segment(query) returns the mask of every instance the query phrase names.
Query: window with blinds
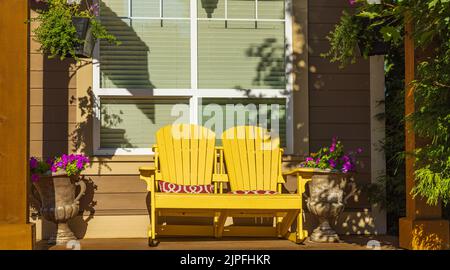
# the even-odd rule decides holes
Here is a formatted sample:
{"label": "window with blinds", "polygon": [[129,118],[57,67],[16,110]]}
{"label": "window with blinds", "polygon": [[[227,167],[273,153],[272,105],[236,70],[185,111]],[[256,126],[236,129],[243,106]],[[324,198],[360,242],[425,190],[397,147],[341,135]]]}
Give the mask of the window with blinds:
{"label": "window with blinds", "polygon": [[[108,149],[125,148],[148,148],[153,144],[155,131],[162,126],[172,123],[178,119],[170,114],[171,108],[177,104],[188,104],[193,116],[190,121],[206,124],[211,116],[201,114],[204,108],[209,108],[213,105],[224,113],[221,119],[225,128],[231,125],[257,123],[270,129],[277,126],[282,144],[286,146],[286,98],[281,93],[285,93],[287,81],[286,66],[286,36],[285,0],[101,0],[100,19],[110,33],[114,34],[122,44],[117,46],[102,41],[99,46],[98,91],[106,91],[100,97],[100,148]],[[251,113],[244,117],[244,123],[234,117],[240,113],[239,109],[233,112],[232,105],[256,106],[256,117]],[[259,98],[247,94],[257,89]],[[134,96],[135,90],[139,90],[139,98]]]}
{"label": "window with blinds", "polygon": [[261,22],[257,23],[249,21],[232,21],[228,22],[215,20],[213,21],[198,21],[198,80],[199,88],[206,89],[284,89],[286,86],[284,56],[284,23],[276,22]]}
{"label": "window with blinds", "polygon": [[190,39],[189,0],[167,0],[163,1],[164,12],[160,20],[153,17],[159,17],[160,11],[160,0],[133,0],[130,8],[128,0],[103,0],[100,8],[101,20],[109,32],[117,37],[121,44],[117,46],[103,41],[100,45],[100,88],[109,88],[148,89],[160,88],[185,89],[190,87]]}
{"label": "window with blinds", "polygon": [[228,128],[239,125],[252,125],[264,127],[271,132],[273,136],[278,136],[282,146],[286,146],[286,99],[282,98],[203,98],[199,107],[199,117],[201,120],[201,124],[206,126],[216,132],[218,136],[216,143],[221,146],[220,134]]}
{"label": "window with blinds", "polygon": [[166,99],[156,98],[148,99],[126,98],[102,98],[100,107],[101,113],[101,125],[100,138],[101,148],[150,148],[156,142],[155,137],[156,131],[160,128],[180,118],[179,111],[174,109],[174,106],[182,104],[189,104],[189,99]]}

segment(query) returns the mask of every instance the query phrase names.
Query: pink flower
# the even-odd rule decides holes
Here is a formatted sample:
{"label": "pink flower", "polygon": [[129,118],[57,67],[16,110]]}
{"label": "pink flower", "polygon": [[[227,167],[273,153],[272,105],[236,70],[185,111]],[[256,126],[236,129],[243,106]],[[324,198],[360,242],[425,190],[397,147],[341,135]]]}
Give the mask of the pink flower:
{"label": "pink flower", "polygon": [[311,157],[307,157],[306,160],[306,162],[310,162],[315,160]]}
{"label": "pink flower", "polygon": [[349,0],[349,4],[353,6],[354,5],[356,4],[357,0]]}
{"label": "pink flower", "polygon": [[358,148],[357,151],[357,153],[362,153],[363,151],[363,149],[362,148]]}
{"label": "pink flower", "polygon": [[37,182],[39,180],[39,176],[36,174],[32,174],[31,177],[32,182]]}
{"label": "pink flower", "polygon": [[330,152],[334,152],[336,148],[337,140],[337,139],[338,138],[334,137],[332,139],[332,144],[330,148]]}

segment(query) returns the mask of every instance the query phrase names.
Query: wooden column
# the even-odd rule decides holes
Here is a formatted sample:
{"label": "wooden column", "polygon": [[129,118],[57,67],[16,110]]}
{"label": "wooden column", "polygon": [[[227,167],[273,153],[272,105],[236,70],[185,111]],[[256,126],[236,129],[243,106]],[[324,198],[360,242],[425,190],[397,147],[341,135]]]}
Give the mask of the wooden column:
{"label": "wooden column", "polygon": [[32,249],[34,241],[34,226],[28,223],[28,202],[27,197],[29,185],[28,178],[29,130],[28,126],[29,104],[28,90],[29,86],[28,79],[28,32],[29,26],[27,22],[29,11],[27,0],[0,1],[0,57],[1,61],[0,66],[0,162],[1,166],[0,171],[0,249]]}
{"label": "wooden column", "polygon": [[[425,199],[419,197],[413,198],[411,195],[411,191],[414,185],[414,157],[407,154],[406,159],[406,217],[399,219],[399,241],[400,247],[410,249],[449,249],[449,221],[442,219],[441,205],[433,206],[428,205]],[[411,115],[415,111],[414,96],[414,87],[410,84],[415,78],[416,58],[413,38],[412,37],[413,27],[411,23],[407,23],[405,29],[405,83],[406,87],[405,96],[405,116]],[[411,124],[407,122],[405,126],[405,149],[407,153],[413,152],[418,143]]]}

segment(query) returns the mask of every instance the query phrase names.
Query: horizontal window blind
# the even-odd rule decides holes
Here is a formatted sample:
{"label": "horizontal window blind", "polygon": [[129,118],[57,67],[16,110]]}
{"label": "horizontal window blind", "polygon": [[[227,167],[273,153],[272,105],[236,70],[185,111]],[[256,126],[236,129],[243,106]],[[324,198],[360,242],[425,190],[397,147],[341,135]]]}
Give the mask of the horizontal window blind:
{"label": "horizontal window blind", "polygon": [[198,21],[198,80],[199,88],[208,89],[238,89],[242,88],[247,89],[285,89],[286,85],[285,72],[285,51],[284,22],[259,22],[257,23],[249,21]]}
{"label": "horizontal window blind", "polygon": [[[278,121],[278,136],[280,137],[281,145],[286,146],[286,98],[202,98],[201,100],[199,112],[201,121],[201,124],[213,129],[217,134],[217,144],[221,146],[220,136],[223,131],[231,127],[238,125],[255,125],[265,127],[270,130],[273,128],[275,133],[276,124],[272,121]],[[222,129],[212,124],[220,122],[219,118],[222,118]],[[277,108],[270,105],[278,105],[276,112],[271,109]]]}
{"label": "horizontal window blind", "polygon": [[[189,19],[172,20],[119,18],[119,13],[123,13],[122,6],[115,3],[119,0],[105,1],[101,5],[101,20],[109,32],[117,37],[122,44],[118,46],[102,41],[100,45],[100,88],[109,88],[150,89],[157,88],[177,89],[190,87],[190,23]],[[155,1],[139,0],[133,0],[133,7],[137,9],[138,15],[146,16],[159,15],[159,7],[151,4]],[[166,11],[170,14],[189,17],[189,8],[188,1],[179,1],[181,5],[174,7],[175,0],[167,0],[163,2],[172,3],[171,8]],[[157,8],[158,14],[151,14]]]}
{"label": "horizontal window blind", "polygon": [[155,136],[157,130],[162,127],[173,123],[180,116],[171,114],[174,105],[181,104],[189,104],[189,100],[180,98],[174,99],[167,99],[155,98],[149,99],[127,98],[102,98],[100,107],[101,117],[100,144],[100,148],[149,148],[156,143]]}

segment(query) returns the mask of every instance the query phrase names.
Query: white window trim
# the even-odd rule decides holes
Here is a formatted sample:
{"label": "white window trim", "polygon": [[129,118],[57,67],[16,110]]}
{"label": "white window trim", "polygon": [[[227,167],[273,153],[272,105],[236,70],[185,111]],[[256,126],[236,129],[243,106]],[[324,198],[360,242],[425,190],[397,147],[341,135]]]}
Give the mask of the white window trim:
{"label": "white window trim", "polygon": [[[198,100],[203,97],[226,98],[234,97],[237,98],[247,98],[247,95],[242,91],[235,89],[198,89],[197,74],[197,39],[192,38],[197,36],[197,22],[200,20],[224,20],[224,18],[219,19],[207,18],[196,18],[197,10],[197,0],[190,0],[190,18],[162,18],[162,10],[160,10],[160,17],[133,17],[131,13],[131,0],[128,0],[129,5],[128,10],[130,16],[123,18],[132,19],[182,19],[191,20],[191,89],[136,89],[114,88],[100,88],[100,78],[99,43],[96,44],[93,55],[93,89],[95,104],[100,104],[100,97],[111,97],[115,96],[120,97],[168,97],[173,96],[190,97],[190,119],[191,123],[198,123]],[[258,19],[258,14],[256,9],[255,19],[230,19],[225,12],[225,19],[231,21],[285,21],[285,42],[286,68],[287,80],[286,89],[248,89],[256,96],[260,96],[276,98],[286,98],[287,114],[286,121],[286,154],[292,154],[294,146],[293,129],[294,120],[293,117],[293,73],[291,56],[293,55],[292,38],[292,25],[293,19],[291,14],[292,4],[292,0],[285,0],[285,19]],[[102,156],[123,155],[153,155],[154,153],[151,148],[100,148],[100,109],[97,105],[94,109],[93,126],[93,149],[94,155]]]}

